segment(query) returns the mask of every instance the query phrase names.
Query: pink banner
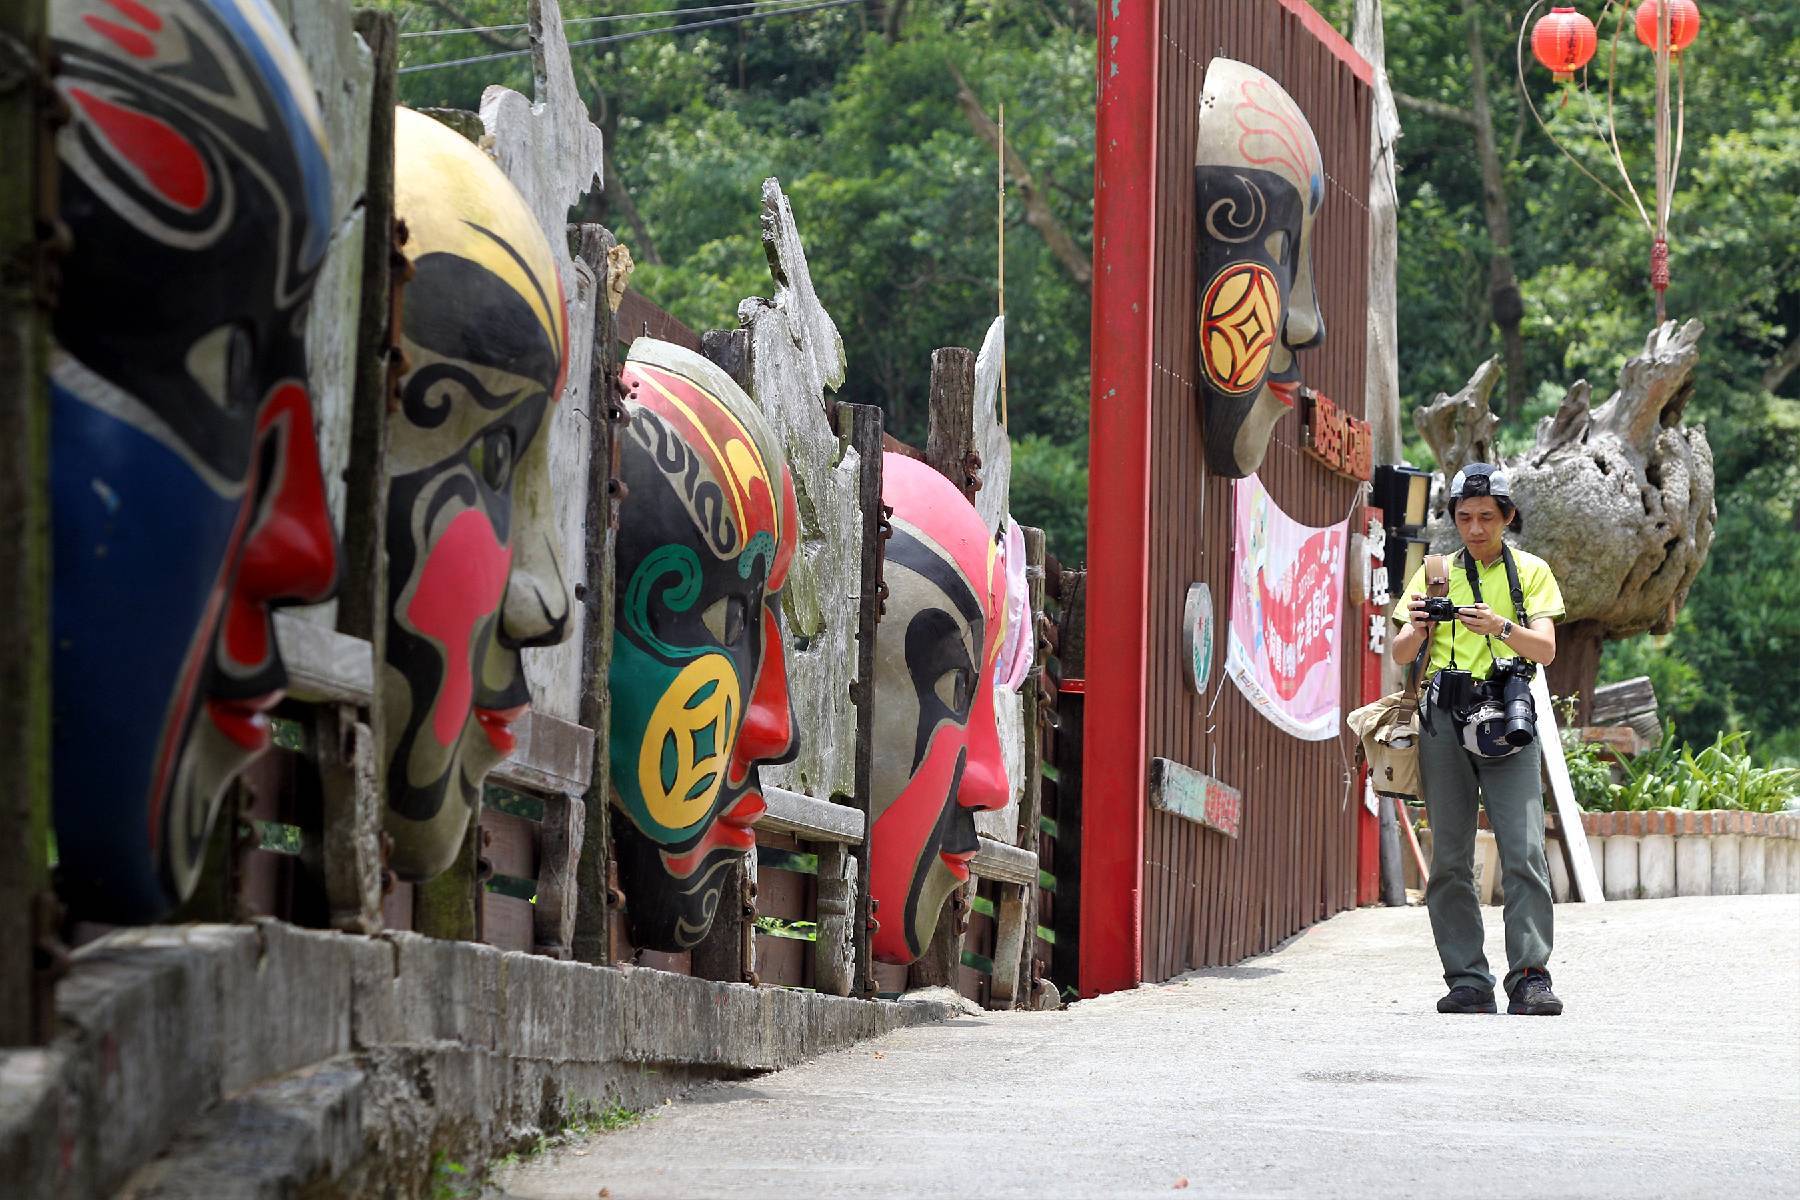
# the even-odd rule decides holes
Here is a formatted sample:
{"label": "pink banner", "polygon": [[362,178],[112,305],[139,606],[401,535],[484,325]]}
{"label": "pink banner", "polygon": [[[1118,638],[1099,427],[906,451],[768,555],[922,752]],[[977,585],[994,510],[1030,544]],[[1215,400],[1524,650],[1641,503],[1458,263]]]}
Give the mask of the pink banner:
{"label": "pink banner", "polygon": [[1263,715],[1291,735],[1308,741],[1335,737],[1340,725],[1341,621],[1345,582],[1347,522],[1319,529],[1298,523],[1277,508],[1255,475],[1237,482],[1234,488],[1234,550],[1226,670],[1242,692]]}

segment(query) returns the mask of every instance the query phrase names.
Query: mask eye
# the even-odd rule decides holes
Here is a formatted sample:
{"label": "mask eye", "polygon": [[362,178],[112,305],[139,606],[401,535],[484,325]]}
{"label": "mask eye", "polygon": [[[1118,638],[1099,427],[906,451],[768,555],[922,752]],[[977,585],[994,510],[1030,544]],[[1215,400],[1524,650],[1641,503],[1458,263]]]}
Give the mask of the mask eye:
{"label": "mask eye", "polygon": [[972,672],[965,668],[958,667],[945,670],[935,682],[933,690],[937,697],[946,707],[959,714],[968,707],[972,693]]}
{"label": "mask eye", "polygon": [[722,646],[735,646],[742,638],[746,630],[748,607],[746,600],[740,596],[726,596],[719,599],[702,614],[702,622]]}
{"label": "mask eye", "polygon": [[513,431],[509,426],[487,430],[471,448],[469,458],[472,467],[490,489],[502,493],[509,486],[515,463]]}

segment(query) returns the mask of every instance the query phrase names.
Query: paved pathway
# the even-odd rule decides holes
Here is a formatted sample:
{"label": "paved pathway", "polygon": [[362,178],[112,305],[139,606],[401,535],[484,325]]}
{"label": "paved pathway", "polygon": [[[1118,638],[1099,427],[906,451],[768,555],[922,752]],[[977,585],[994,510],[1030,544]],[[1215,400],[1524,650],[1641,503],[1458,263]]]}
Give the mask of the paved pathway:
{"label": "paved pathway", "polygon": [[[1043,1014],[989,1014],[898,1033],[784,1072],[703,1089],[637,1126],[539,1156],[496,1181],[517,1200],[575,1197],[968,1197],[1157,1196],[1498,1196],[1800,1196],[1800,896],[1648,901],[1557,907],[1556,985],[1570,1007],[1563,1018],[1438,1017],[1438,970],[1423,910],[1364,909],[1325,922],[1260,960]],[[1503,962],[1499,911],[1489,909],[1489,957]]]}

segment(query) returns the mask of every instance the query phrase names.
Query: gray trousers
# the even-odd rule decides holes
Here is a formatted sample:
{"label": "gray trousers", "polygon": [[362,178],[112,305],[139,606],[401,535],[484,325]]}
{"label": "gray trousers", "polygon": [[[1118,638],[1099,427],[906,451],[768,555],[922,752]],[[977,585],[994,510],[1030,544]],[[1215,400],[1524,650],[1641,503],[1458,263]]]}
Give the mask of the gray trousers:
{"label": "gray trousers", "polygon": [[1541,751],[1536,742],[1507,758],[1489,759],[1470,754],[1456,739],[1451,716],[1440,708],[1431,714],[1434,731],[1424,732],[1420,745],[1420,768],[1434,851],[1425,898],[1447,985],[1492,989],[1495,982],[1486,960],[1481,912],[1473,877],[1478,788],[1497,844],[1501,864],[1508,967],[1504,990],[1509,994],[1528,968],[1546,968],[1552,947],[1553,902],[1544,850],[1544,811],[1540,772]]}

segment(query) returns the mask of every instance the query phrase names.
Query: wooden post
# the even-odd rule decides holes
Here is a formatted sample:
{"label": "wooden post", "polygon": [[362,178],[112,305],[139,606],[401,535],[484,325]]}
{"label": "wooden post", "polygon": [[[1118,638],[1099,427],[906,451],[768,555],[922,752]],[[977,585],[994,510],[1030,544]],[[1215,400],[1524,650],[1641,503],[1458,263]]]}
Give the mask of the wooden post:
{"label": "wooden post", "polygon": [[857,712],[853,804],[862,815],[863,846],[857,860],[854,926],[856,992],[867,996],[877,991],[870,947],[871,922],[880,916],[874,912],[870,890],[874,680],[878,625],[884,606],[883,568],[890,511],[882,503],[883,469],[883,411],[876,406],[842,403],[837,406],[838,430],[860,457],[858,504],[863,526],[862,555],[858,592],[857,672],[851,686],[851,700]]}
{"label": "wooden post", "polygon": [[49,394],[47,379],[49,340],[47,254],[43,240],[55,212],[56,159],[48,119],[53,101],[47,82],[46,0],[23,0],[0,11],[0,145],[7,147],[7,168],[0,175],[0,542],[7,550],[0,558],[0,1047],[47,1043],[51,1031],[52,1001],[46,956],[59,916],[49,886],[47,857],[50,823],[50,526],[48,470]]}
{"label": "wooden post", "polygon": [[544,796],[544,814],[540,829],[538,891],[533,913],[534,952],[563,960],[571,958],[578,907],[578,865],[585,832],[586,804],[582,797],[566,793]]}
{"label": "wooden post", "polygon": [[[387,421],[402,366],[398,338],[400,294],[411,269],[401,249],[403,236],[395,221],[393,115],[396,91],[397,21],[392,13],[363,9],[354,13],[354,28],[370,49],[372,60],[371,127],[363,196],[364,242],[353,398],[337,618],[338,631],[365,641],[377,670],[385,658],[386,557],[385,522],[388,502]],[[371,933],[382,926],[381,899],[394,884],[387,866],[379,747],[383,718],[379,704],[370,704],[365,723],[351,706],[321,708],[314,728],[322,788],[324,883],[331,926],[348,931]]]}
{"label": "wooden post", "polygon": [[[1022,690],[1025,735],[1023,788],[1015,843],[1025,850],[1038,848],[1042,805],[1042,743],[1039,725],[1041,681],[1049,645],[1037,632],[1045,600],[1044,569],[1045,541],[1042,529],[1024,528],[1029,604],[1027,617],[1033,638],[1033,664]],[[991,985],[992,1008],[1018,1007],[1021,997],[1031,997],[1038,911],[1036,880],[1026,887],[1003,886],[996,912],[996,928]]]}
{"label": "wooden post", "polygon": [[[1085,692],[1063,690],[1058,696],[1056,736],[1058,779],[1055,928],[1056,940],[1052,957],[1052,978],[1065,986],[1075,986],[1079,978],[1080,956],[1081,866],[1083,859]],[[1085,680],[1086,588],[1085,571],[1063,571],[1060,587],[1062,610],[1058,639],[1059,659],[1064,681]]]}
{"label": "wooden post", "polygon": [[[926,463],[950,480],[972,504],[980,485],[981,459],[975,444],[975,353],[967,348],[940,348],[932,354]],[[974,889],[974,880],[950,892],[929,947],[908,971],[911,987],[939,986],[956,987],[961,963],[962,940],[969,923],[969,901]]]}
{"label": "wooden post", "polygon": [[590,782],[583,799],[585,811],[584,831],[575,873],[572,956],[581,962],[606,963],[613,959],[610,913],[610,877],[611,833],[609,787],[610,694],[607,682],[612,648],[615,586],[614,559],[618,498],[618,434],[626,415],[616,390],[620,357],[616,314],[611,310],[610,251],[618,243],[610,231],[596,224],[584,224],[571,228],[572,252],[591,269],[595,278],[594,320],[596,324],[588,400],[592,426],[586,520],[586,590],[576,594],[585,611],[580,723],[594,732],[595,746]]}
{"label": "wooden post", "polygon": [[935,350],[932,355],[926,462],[951,480],[972,504],[981,484],[979,473],[982,463],[975,441],[975,353],[967,348],[952,347]]}
{"label": "wooden post", "polygon": [[471,805],[464,838],[456,858],[447,869],[435,877],[415,885],[414,927],[417,932],[446,940],[478,941],[480,937],[480,896],[484,886],[479,876],[479,826],[480,804]]}
{"label": "wooden post", "polygon": [[1394,798],[1389,796],[1379,796],[1381,898],[1385,906],[1404,906],[1406,901],[1401,853],[1399,821]]}
{"label": "wooden post", "polygon": [[[324,705],[315,710],[313,752],[320,778],[324,884],[331,927],[351,932],[372,933],[382,928],[382,899],[388,882],[383,840],[379,753],[371,726],[358,719],[357,709],[349,705]],[[229,806],[219,819],[223,823],[231,813]]]}

